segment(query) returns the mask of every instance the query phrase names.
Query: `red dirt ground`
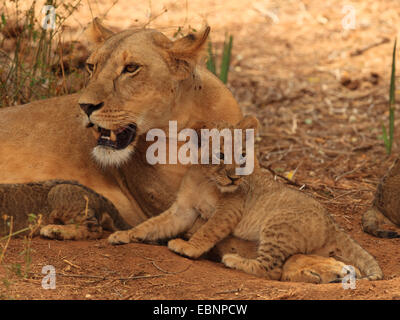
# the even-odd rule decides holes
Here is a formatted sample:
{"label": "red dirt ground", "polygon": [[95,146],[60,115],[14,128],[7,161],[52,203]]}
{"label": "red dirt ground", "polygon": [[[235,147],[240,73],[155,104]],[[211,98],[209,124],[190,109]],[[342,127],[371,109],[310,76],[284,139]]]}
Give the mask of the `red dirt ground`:
{"label": "red dirt ground", "polygon": [[[294,173],[291,182],[322,201],[340,225],[366,249],[376,257],[385,275],[384,280],[375,282],[359,281],[355,290],[344,290],[340,284],[319,285],[270,281],[225,268],[222,264],[204,260],[193,261],[173,254],[166,247],[138,244],[113,247],[104,240],[79,242],[61,242],[35,238],[32,243],[30,271],[26,280],[15,273],[16,265],[26,266],[22,252],[25,246],[22,239],[11,239],[0,272],[0,297],[23,299],[328,299],[400,299],[400,239],[377,239],[362,232],[360,225],[362,213],[369,207],[378,181],[399,152],[399,131],[397,130],[393,156],[386,156],[383,142],[378,137],[381,133],[381,121],[387,125],[387,113],[390,70],[393,41],[399,31],[398,25],[400,10],[397,0],[377,1],[352,1],[356,15],[356,30],[344,30],[342,26],[342,6],[333,0],[321,1],[216,1],[190,1],[187,7],[185,1],[160,1],[152,7],[153,18],[162,12],[162,2],[169,11],[151,21],[149,26],[166,31],[170,36],[181,25],[199,26],[204,18],[212,28],[212,39],[220,50],[226,30],[234,36],[234,49],[229,86],[245,112],[256,115],[263,125],[258,143],[261,164],[282,176]],[[120,1],[108,11],[105,23],[116,29],[146,24],[149,5],[140,1],[133,11],[131,1]],[[113,1],[93,1],[91,11],[85,4],[71,21],[71,30],[79,34],[80,25],[85,25],[91,16],[107,11]],[[41,268],[46,265],[54,265],[57,274],[55,290],[43,290]],[[6,271],[3,265],[14,266],[14,271]]]}

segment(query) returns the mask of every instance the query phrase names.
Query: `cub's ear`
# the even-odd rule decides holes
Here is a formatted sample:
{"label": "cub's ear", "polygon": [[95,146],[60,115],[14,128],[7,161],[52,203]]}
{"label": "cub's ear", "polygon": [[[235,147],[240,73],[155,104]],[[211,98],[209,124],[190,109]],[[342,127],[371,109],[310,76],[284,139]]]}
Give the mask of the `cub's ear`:
{"label": "cub's ear", "polygon": [[103,42],[114,34],[112,31],[106,28],[101,24],[100,19],[96,17],[88,27],[85,32],[88,38],[88,40],[94,44],[98,45],[103,43]]}
{"label": "cub's ear", "polygon": [[169,65],[174,75],[178,80],[182,80],[188,78],[193,70],[195,66],[203,56],[206,42],[210,31],[210,27],[208,25],[205,29],[197,33],[191,33],[184,37],[173,42],[171,47],[168,50],[169,61]]}
{"label": "cub's ear", "polygon": [[245,130],[246,129],[254,129],[255,131],[255,133],[257,133],[259,126],[259,122],[256,117],[248,115],[249,116],[246,116],[239,122],[237,126],[241,129]]}

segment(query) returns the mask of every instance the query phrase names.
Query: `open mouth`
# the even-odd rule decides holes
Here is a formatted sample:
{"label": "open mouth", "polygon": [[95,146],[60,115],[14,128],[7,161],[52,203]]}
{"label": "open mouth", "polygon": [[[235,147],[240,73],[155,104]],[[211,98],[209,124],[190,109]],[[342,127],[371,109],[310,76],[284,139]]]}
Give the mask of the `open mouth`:
{"label": "open mouth", "polygon": [[94,131],[94,134],[97,140],[97,145],[109,147],[118,150],[124,149],[134,141],[136,136],[136,128],[137,128],[135,124],[130,124],[126,126],[116,130],[112,130],[106,129],[96,125],[89,123],[88,127],[92,127]]}

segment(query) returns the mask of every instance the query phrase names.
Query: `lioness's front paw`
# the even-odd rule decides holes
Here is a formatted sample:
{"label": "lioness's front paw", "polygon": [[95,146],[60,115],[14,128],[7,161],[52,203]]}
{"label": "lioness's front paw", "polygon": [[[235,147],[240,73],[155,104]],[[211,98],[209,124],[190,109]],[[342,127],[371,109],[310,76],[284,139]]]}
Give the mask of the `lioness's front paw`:
{"label": "lioness's front paw", "polygon": [[141,242],[145,237],[145,235],[140,232],[141,231],[135,228],[134,228],[132,229],[123,231],[119,231],[115,232],[109,236],[108,241],[109,243],[114,245],[131,243],[132,242]]}
{"label": "lioness's front paw", "polygon": [[141,228],[136,227],[129,230],[128,229],[129,237],[131,242],[144,242],[148,238],[148,234],[147,231],[142,228]]}
{"label": "lioness's front paw", "polygon": [[181,255],[183,255],[192,258],[198,258],[203,252],[189,243],[190,242],[180,239],[173,239],[168,242],[168,248],[172,251]]}
{"label": "lioness's front paw", "polygon": [[116,232],[115,232],[108,237],[108,241],[109,243],[114,245],[125,244],[130,243],[129,231],[118,231]]}
{"label": "lioness's front paw", "polygon": [[[319,284],[323,281],[320,274],[313,270],[307,270],[307,269],[301,271],[301,282]],[[333,282],[332,280],[331,282]]]}

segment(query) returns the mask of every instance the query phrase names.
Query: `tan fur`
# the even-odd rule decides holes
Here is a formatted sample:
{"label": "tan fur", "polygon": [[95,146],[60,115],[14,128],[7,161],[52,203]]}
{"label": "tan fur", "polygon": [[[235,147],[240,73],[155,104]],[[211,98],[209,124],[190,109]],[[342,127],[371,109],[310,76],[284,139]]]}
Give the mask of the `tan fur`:
{"label": "tan fur", "polygon": [[[324,257],[312,254],[308,255],[297,254],[290,257],[285,263],[283,267],[281,281],[289,281],[315,283],[329,283],[339,281],[348,274],[344,268],[347,264],[330,257]],[[360,279],[361,274],[357,268],[355,267],[356,277]]]}
{"label": "tan fur", "polygon": [[85,187],[74,181],[56,180],[19,184],[0,184],[0,212],[8,218],[0,220],[0,236],[8,235],[12,227],[14,233],[27,227],[29,223],[28,214],[42,215],[42,219],[34,222],[41,222],[37,229],[42,236],[53,239],[66,240],[96,239],[101,238],[103,228],[112,231],[131,228],[128,224],[122,219],[114,205],[107,199],[90,189]]}
{"label": "tan fur", "polygon": [[[182,178],[187,168],[182,165],[148,165],[144,154],[150,142],[145,141],[146,132],[151,128],[160,128],[168,133],[168,120],[178,121],[178,130],[192,126],[197,121],[225,120],[234,124],[242,118],[241,112],[231,93],[217,78],[198,63],[208,34],[209,29],[173,42],[157,30],[143,29],[128,30],[115,34],[99,26],[98,20],[96,26],[88,31],[97,45],[87,61],[96,65],[87,87],[78,94],[33,102],[26,105],[0,109],[0,183],[22,183],[55,179],[75,180],[110,199],[127,222],[134,226],[150,217],[156,215],[168,208],[174,200]],[[97,144],[91,129],[85,127],[90,121],[77,102],[95,104],[103,102],[104,106],[91,114],[90,122],[112,130],[120,128],[131,122],[136,123],[138,134],[134,142],[120,153],[110,152],[110,161],[121,165],[107,166],[94,162],[92,154]],[[133,77],[129,74],[120,74],[125,65],[132,62],[140,64],[142,68]]]}
{"label": "tan fur", "polygon": [[[256,258],[245,258],[236,253],[227,253],[223,255],[222,261],[226,266],[271,279],[278,280],[282,277],[282,267],[288,258],[296,254],[315,254],[326,257],[333,257],[347,264],[353,265],[360,270],[365,277],[371,280],[382,279],[383,274],[375,259],[344,232],[317,201],[301,192],[290,188],[275,181],[256,164],[254,174],[237,176],[234,169],[239,165],[234,162],[228,165],[222,162],[218,165],[193,165],[184,177],[176,200],[168,210],[157,216],[128,231],[119,231],[109,236],[109,242],[115,244],[137,241],[150,241],[173,238],[189,229],[200,215],[206,221],[188,240],[174,239],[168,242],[168,247],[175,252],[193,258],[197,258],[206,253],[220,241],[231,235],[241,239],[258,242],[258,253]],[[236,126],[241,129],[256,128],[258,123],[254,117],[246,117]],[[234,130],[229,124],[225,123],[220,126]],[[225,148],[221,145],[219,153],[223,153]]]}
{"label": "tan fur", "polygon": [[363,215],[362,222],[363,230],[368,233],[375,236],[385,238],[399,238],[400,236],[398,232],[391,230],[387,230],[383,228],[385,224],[394,227],[400,227],[400,161],[398,158],[382,179],[376,190],[373,206]]}

